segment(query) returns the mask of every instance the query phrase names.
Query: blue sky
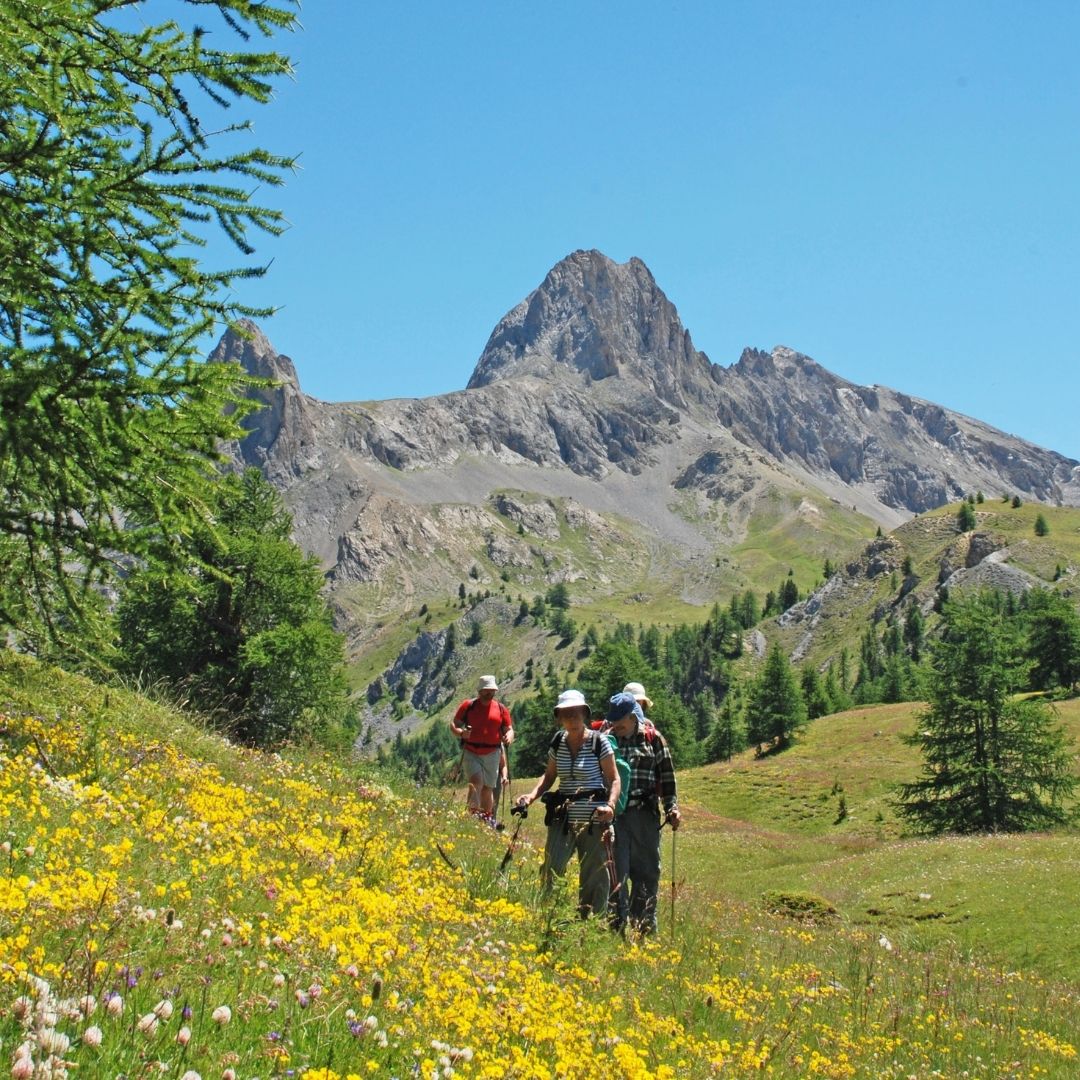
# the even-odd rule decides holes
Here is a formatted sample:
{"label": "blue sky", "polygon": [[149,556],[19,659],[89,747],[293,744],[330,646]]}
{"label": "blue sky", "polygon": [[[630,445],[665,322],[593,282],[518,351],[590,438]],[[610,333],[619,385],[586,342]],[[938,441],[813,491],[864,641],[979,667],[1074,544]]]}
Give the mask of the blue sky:
{"label": "blue sky", "polygon": [[572,249],[596,247],[619,261],[640,256],[677,307],[697,346],[718,364],[732,364],[745,346],[789,345],[853,382],[884,384],[949,406],[1080,459],[1080,346],[1080,4],[1064,3],[693,2],[392,4],[307,1],[301,33],[280,39],[298,71],[273,104],[255,113],[258,142],[300,156],[302,169],[275,198],[293,223],[285,238],[259,246],[274,263],[268,276],[239,295],[283,307],[264,327],[278,350],[294,357],[305,390],[330,401],[425,395],[463,387],[494,324]]}

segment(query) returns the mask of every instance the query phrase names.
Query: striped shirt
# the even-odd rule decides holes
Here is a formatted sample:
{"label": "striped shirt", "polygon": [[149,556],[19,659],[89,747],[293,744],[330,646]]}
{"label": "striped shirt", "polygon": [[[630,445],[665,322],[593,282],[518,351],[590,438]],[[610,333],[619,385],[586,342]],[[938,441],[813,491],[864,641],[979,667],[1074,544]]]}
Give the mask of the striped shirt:
{"label": "striped shirt", "polygon": [[[614,757],[614,753],[607,738],[590,730],[585,733],[584,741],[576,754],[571,753],[565,731],[560,732],[549,748],[549,760],[555,760],[559,782],[559,790],[565,793],[571,793],[581,789],[607,791],[607,784],[604,778],[601,763],[604,758]],[[588,822],[600,803],[595,801],[583,799],[567,803],[567,820],[574,824]]]}

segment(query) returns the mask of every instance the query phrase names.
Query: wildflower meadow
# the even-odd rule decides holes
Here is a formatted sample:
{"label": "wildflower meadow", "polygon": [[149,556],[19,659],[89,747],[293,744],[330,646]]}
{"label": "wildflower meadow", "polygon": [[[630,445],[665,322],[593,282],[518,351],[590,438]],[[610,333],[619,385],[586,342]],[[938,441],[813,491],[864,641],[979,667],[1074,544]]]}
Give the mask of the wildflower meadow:
{"label": "wildflower meadow", "polygon": [[499,836],[464,818],[457,800],[395,789],[365,766],[301,750],[283,757],[235,749],[166,708],[9,655],[0,662],[0,1061],[12,1077],[302,1078],[431,1077],[1072,1077],[1080,1072],[1074,1032],[1080,1031],[1080,1002],[1074,989],[1026,974],[982,967],[943,952],[908,953],[882,936],[771,916],[759,907],[721,903],[698,881],[682,897],[676,923],[645,943],[625,943],[596,922],[580,923],[567,897],[541,904],[536,885],[543,826],[529,817],[508,860],[509,833]]}

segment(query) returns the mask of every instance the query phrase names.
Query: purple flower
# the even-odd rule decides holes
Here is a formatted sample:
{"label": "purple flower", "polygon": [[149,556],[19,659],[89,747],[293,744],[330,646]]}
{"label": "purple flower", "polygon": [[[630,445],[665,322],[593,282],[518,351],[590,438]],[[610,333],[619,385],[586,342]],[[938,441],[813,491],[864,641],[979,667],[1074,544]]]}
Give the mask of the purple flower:
{"label": "purple flower", "polygon": [[181,1015],[184,1022],[191,1021],[193,1014],[193,1009],[189,1004],[185,1004],[182,1009]]}

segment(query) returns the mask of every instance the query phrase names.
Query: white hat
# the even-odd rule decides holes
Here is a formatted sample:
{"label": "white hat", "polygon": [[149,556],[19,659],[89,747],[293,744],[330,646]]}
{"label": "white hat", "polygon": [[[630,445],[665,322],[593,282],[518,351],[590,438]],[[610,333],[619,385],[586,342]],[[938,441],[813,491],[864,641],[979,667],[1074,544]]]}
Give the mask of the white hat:
{"label": "white hat", "polygon": [[642,683],[636,682],[629,682],[623,687],[623,692],[630,694],[637,700],[644,705],[646,709],[652,708],[653,703],[648,697]]}
{"label": "white hat", "polygon": [[496,679],[493,675],[484,675],[480,677],[478,690],[493,690],[497,691],[499,688]]}
{"label": "white hat", "polygon": [[558,713],[559,711],[578,707],[582,707],[586,710],[587,716],[591,717],[591,709],[585,699],[584,695],[578,690],[571,690],[562,691],[554,708],[553,712]]}

